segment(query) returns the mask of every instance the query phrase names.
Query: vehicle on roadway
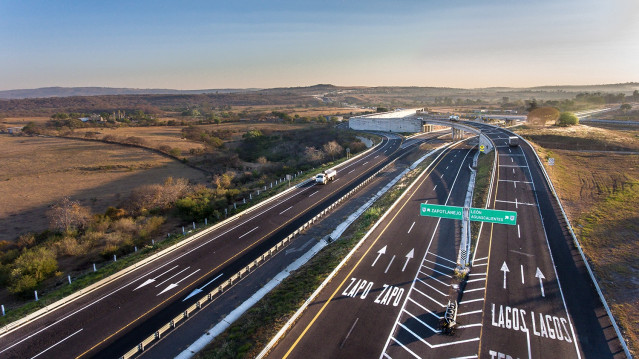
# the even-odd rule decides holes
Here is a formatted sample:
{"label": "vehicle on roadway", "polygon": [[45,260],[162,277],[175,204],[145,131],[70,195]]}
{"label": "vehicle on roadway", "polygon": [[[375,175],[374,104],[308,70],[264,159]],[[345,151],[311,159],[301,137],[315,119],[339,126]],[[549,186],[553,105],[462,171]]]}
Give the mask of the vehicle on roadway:
{"label": "vehicle on roadway", "polygon": [[316,183],[325,184],[326,184],[330,181],[334,180],[336,176],[336,170],[333,169],[329,169],[317,175],[315,179]]}
{"label": "vehicle on roadway", "polygon": [[516,136],[509,136],[508,141],[508,145],[512,147],[517,147],[519,144],[519,138]]}
{"label": "vehicle on roadway", "polygon": [[449,120],[452,121],[459,121],[460,119],[460,117],[456,115],[451,115],[450,117],[449,115]]}

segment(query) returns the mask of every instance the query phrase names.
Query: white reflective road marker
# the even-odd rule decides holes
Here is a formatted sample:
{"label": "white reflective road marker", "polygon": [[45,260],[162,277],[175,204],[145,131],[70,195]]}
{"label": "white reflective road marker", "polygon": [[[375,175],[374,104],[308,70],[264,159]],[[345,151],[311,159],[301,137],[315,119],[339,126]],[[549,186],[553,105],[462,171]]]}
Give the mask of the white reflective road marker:
{"label": "white reflective road marker", "polygon": [[543,281],[541,280],[545,279],[544,275],[543,274],[540,270],[541,269],[537,268],[535,277],[539,278],[539,280],[541,292],[542,297],[546,297],[545,296],[543,285]]}
{"label": "white reflective road marker", "polygon": [[378,253],[378,255],[375,260],[372,264],[371,266],[374,266],[381,255],[386,253],[386,250],[387,246],[384,246],[384,247],[380,249],[377,253]]}
{"label": "white reflective road marker", "polygon": [[178,284],[191,276],[201,270],[199,269],[197,269],[197,270],[183,278],[175,283],[170,284],[161,292],[156,296],[158,296],[164,293],[165,292],[177,287]]}
{"label": "white reflective road marker", "polygon": [[402,269],[402,273],[404,271],[410,259],[412,259],[414,256],[414,247],[411,251],[406,254],[406,261]]}
{"label": "white reflective road marker", "polygon": [[210,281],[199,288],[197,288],[186,297],[183,301],[183,302],[196,295],[202,292],[204,288],[216,280],[220,278],[223,274],[224,273],[220,274]]}
{"label": "white reflective road marker", "polygon": [[159,275],[153,278],[149,279],[148,279],[143,283],[134,289],[134,291],[151,283],[155,282],[158,278],[172,270],[178,267],[178,265],[175,266],[171,268]]}
{"label": "white reflective road marker", "polygon": [[506,273],[510,271],[509,270],[505,262],[505,260],[500,270],[503,271],[504,275],[503,284],[503,288],[506,289]]}

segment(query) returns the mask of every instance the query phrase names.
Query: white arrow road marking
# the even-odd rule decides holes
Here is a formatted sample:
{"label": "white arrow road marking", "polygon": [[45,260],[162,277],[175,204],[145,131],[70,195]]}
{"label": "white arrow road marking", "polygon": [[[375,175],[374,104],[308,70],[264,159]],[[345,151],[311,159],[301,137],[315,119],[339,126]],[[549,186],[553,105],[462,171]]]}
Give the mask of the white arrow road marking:
{"label": "white arrow road marking", "polygon": [[172,270],[178,267],[178,265],[175,266],[171,268],[159,275],[153,278],[149,279],[148,279],[143,283],[134,289],[134,291],[151,283],[155,282],[158,278]]}
{"label": "white arrow road marking", "polygon": [[183,278],[177,282],[169,285],[161,292],[156,296],[158,296],[164,293],[165,292],[170,290],[176,287],[181,282],[199,271],[201,270],[199,268],[192,273]]}
{"label": "white arrow road marking", "polygon": [[503,288],[506,289],[506,273],[510,271],[509,270],[507,266],[505,260],[500,270],[504,272]]}
{"label": "white arrow road marking", "polygon": [[546,297],[545,296],[543,285],[543,281],[541,280],[545,279],[544,275],[543,274],[537,266],[535,277],[539,278],[539,281],[541,292],[542,297]]}
{"label": "white arrow road marking", "polygon": [[380,249],[377,253],[378,253],[378,255],[375,260],[372,264],[371,266],[374,266],[381,255],[386,253],[386,250],[387,246],[384,246],[384,247]]}
{"label": "white arrow road marking", "polygon": [[213,279],[202,286],[203,287],[197,288],[186,297],[183,301],[183,302],[196,295],[202,292],[204,288],[216,280],[220,278],[223,274],[224,273],[221,273]]}
{"label": "white arrow road marking", "polygon": [[412,259],[414,256],[414,247],[411,251],[406,254],[406,261],[403,267],[402,272],[404,271],[410,259]]}

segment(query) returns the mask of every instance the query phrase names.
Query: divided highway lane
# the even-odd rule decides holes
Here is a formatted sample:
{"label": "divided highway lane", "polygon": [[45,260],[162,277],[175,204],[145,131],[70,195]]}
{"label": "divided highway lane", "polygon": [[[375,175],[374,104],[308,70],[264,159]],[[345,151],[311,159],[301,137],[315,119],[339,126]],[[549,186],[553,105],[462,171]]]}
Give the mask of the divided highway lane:
{"label": "divided highway lane", "polygon": [[[398,205],[371,234],[325,288],[317,296],[289,331],[272,350],[268,357],[275,358],[365,358],[379,357],[382,353],[387,356],[410,357],[412,350],[424,355],[430,349],[421,337],[436,344],[449,339],[443,336],[436,337],[438,319],[442,314],[450,290],[451,276],[459,245],[459,221],[419,216],[420,203],[462,205],[470,174],[468,167],[473,159],[466,145],[459,145],[439,156],[431,169],[416,180],[415,184]],[[477,338],[471,353],[477,351]],[[417,332],[417,337],[411,335]]]}
{"label": "divided highway lane", "polygon": [[353,187],[369,173],[399,154],[398,150],[402,139],[397,138],[383,141],[379,148],[357,160],[338,168],[338,181],[328,186],[315,186],[311,184],[295,190],[271,204],[229,223],[157,261],[131,272],[122,278],[95,291],[26,325],[0,337],[0,358],[48,357],[73,357],[94,355],[102,347],[125,334],[138,324],[152,317],[175,300],[182,299],[193,289],[210,281],[212,285],[233,273],[224,271],[224,266],[233,264],[260,245],[284,236],[280,231],[296,221],[303,222],[303,218],[323,209],[329,201],[340,193]]}
{"label": "divided highway lane", "polygon": [[518,226],[498,225],[484,225],[473,263],[471,274],[487,276],[480,353],[481,358],[511,357],[516,358],[613,358],[613,353],[622,354],[616,338],[604,333],[603,327],[609,326],[609,319],[601,313],[601,304],[593,300],[594,291],[588,283],[589,279],[579,274],[571,253],[566,246],[572,241],[562,233],[553,207],[549,205],[550,195],[531,148],[523,142],[519,147],[509,147],[507,141],[509,134],[505,130],[483,125],[476,125],[494,141],[497,153],[497,174],[493,189],[492,208],[503,210],[518,211]]}

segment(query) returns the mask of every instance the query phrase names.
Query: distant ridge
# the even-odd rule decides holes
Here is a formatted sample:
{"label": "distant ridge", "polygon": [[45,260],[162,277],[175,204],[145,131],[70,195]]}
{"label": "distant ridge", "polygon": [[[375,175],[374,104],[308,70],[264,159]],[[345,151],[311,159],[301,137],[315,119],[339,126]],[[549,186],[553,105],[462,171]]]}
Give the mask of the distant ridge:
{"label": "distant ridge", "polygon": [[84,96],[124,95],[142,95],[165,94],[191,94],[234,93],[250,92],[260,90],[255,88],[241,89],[212,89],[190,90],[162,89],[148,89],[126,88],[96,87],[46,87],[34,89],[21,89],[0,91],[0,99],[15,99],[38,98],[61,97]]}

